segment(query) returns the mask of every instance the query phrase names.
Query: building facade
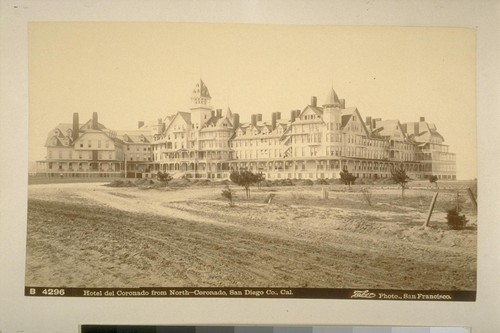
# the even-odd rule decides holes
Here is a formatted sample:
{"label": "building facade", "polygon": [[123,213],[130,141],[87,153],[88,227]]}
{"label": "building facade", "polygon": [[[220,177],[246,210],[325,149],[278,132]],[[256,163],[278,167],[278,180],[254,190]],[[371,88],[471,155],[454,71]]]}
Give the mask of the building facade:
{"label": "building facade", "polygon": [[267,179],[295,178],[300,179],[338,178],[340,171],[345,169],[361,178],[390,178],[392,168],[403,166],[412,179],[424,179],[434,175],[441,179],[456,180],[455,154],[451,153],[434,124],[426,122],[422,116],[418,122],[401,123],[397,120],[385,120],[369,117],[363,118],[356,107],[346,107],[345,99],[339,99],[332,87],[323,104],[319,105],[315,96],[311,97],[310,103],[300,110],[292,110],[285,113],[274,112],[265,121],[261,113],[251,115],[249,122],[240,122],[239,114],[229,110],[215,109],[211,104],[211,96],[205,83],[201,79],[192,91],[190,112],[178,112],[160,119],[155,123],[146,125],[140,121],[136,131],[112,131],[97,122],[97,113],[86,124],[80,124],[75,113],[73,124],[60,124],[50,132],[46,142],[47,158],[39,162],[46,173],[69,174],[79,172],[121,173],[130,177],[162,171],[170,173],[175,177],[218,179],[227,179],[232,170],[245,170],[264,173]]}

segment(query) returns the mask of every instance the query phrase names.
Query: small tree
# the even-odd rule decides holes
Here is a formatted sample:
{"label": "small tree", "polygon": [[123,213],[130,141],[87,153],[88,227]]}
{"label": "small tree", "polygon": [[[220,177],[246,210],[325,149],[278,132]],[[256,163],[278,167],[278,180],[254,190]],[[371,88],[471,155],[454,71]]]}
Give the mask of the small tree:
{"label": "small tree", "polygon": [[406,174],[406,170],[404,168],[402,164],[399,168],[394,167],[393,169],[392,167],[391,173],[393,181],[400,185],[402,190],[402,198],[404,198],[404,190],[405,190],[410,179],[410,177]]}
{"label": "small tree", "polygon": [[235,196],[232,191],[229,187],[228,185],[224,190],[223,188],[221,195],[225,198],[229,200],[229,204],[232,208],[234,205],[234,204],[233,200]]}
{"label": "small tree", "polygon": [[438,178],[438,177],[434,175],[431,175],[429,178],[429,182],[432,183],[434,183],[435,184],[437,189],[439,189],[438,182],[437,184]]}
{"label": "small tree", "polygon": [[233,171],[230,175],[230,180],[234,183],[245,188],[245,191],[247,199],[250,197],[250,186],[258,182],[258,175],[255,174],[250,171]]}
{"label": "small tree", "polygon": [[261,182],[265,180],[265,175],[261,172],[260,172],[255,175],[256,176],[256,180],[259,191],[261,188]]}
{"label": "small tree", "polygon": [[352,183],[353,185],[355,181],[358,178],[348,171],[347,167],[344,167],[340,174],[341,179],[344,184],[349,186],[349,190]]}
{"label": "small tree", "polygon": [[173,179],[173,178],[170,174],[166,172],[158,171],[157,174],[157,179],[162,182],[168,183],[169,181]]}

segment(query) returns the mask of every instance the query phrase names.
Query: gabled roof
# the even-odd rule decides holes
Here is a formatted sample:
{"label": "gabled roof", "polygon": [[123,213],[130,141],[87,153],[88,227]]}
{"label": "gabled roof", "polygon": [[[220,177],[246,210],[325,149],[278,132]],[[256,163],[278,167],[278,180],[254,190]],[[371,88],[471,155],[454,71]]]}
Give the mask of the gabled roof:
{"label": "gabled roof", "polygon": [[[306,107],[306,109],[309,108],[313,110],[317,115],[322,116],[323,114],[323,108],[316,106],[312,106],[310,105]],[[305,109],[304,110],[305,112]]]}
{"label": "gabled roof", "polygon": [[[71,123],[60,123],[52,130],[48,133],[46,140],[45,146],[69,146],[72,140],[69,137],[70,141],[67,145],[63,139],[65,138],[68,131],[73,129]],[[56,137],[57,141],[55,145],[51,142],[54,137]],[[59,132],[58,136],[55,133],[57,129]]]}
{"label": "gabled roof", "polygon": [[220,117],[220,118],[217,122],[216,126],[219,127],[223,127],[223,125],[226,121],[228,125],[232,127],[233,125],[232,118],[230,118],[226,115],[225,117]]}
{"label": "gabled roof", "polygon": [[387,137],[391,137],[395,134],[394,133],[398,131],[402,134],[403,138],[407,137],[405,132],[404,132],[399,120],[380,120],[376,122],[377,127],[376,132],[381,136]]}
{"label": "gabled roof", "polygon": [[178,111],[175,115],[171,116],[170,121],[167,125],[166,123],[165,131],[163,132],[167,132],[170,127],[174,122],[174,120],[178,117],[179,117],[184,120],[184,122],[188,125],[192,124],[191,123],[191,113],[187,112]]}
{"label": "gabled roof", "polygon": [[[50,136],[47,138],[45,146],[48,147],[65,146],[69,146],[71,142],[71,140],[68,140],[68,144],[66,144],[65,139],[54,135],[52,136]],[[52,141],[54,141],[55,140],[54,144]]]}
{"label": "gabled roof", "polygon": [[81,131],[81,135],[73,142],[75,143],[81,139],[86,135],[92,133],[100,133],[106,136],[110,139],[115,143],[122,144],[123,142],[122,140],[113,135],[112,134],[110,131],[105,131],[99,130],[89,129],[82,132]]}
{"label": "gabled roof", "polygon": [[212,127],[216,126],[219,119],[221,119],[221,117],[213,116],[211,116],[205,123],[203,126],[204,127]]}
{"label": "gabled roof", "polygon": [[309,105],[307,105],[299,114],[297,117],[297,119],[301,117],[308,109],[312,110],[315,114],[319,116],[320,120],[322,120],[323,110],[323,108],[315,106]]}
{"label": "gabled roof", "polygon": [[[56,129],[59,129],[62,133],[66,133],[68,129],[69,130],[73,131],[73,125],[70,123],[61,123],[56,126]],[[80,123],[79,126],[80,128]]]}
{"label": "gabled roof", "polygon": [[152,137],[149,132],[142,131],[138,130],[134,131],[118,131],[117,134],[119,138],[123,141],[127,143],[151,143],[152,141]]}
{"label": "gabled roof", "polygon": [[341,119],[342,123],[341,128],[343,129],[350,121],[355,114],[358,118],[366,135],[369,137],[370,133],[364,121],[363,121],[358,109],[355,107],[348,107],[350,108],[343,109]]}
{"label": "gabled roof", "polygon": [[[190,124],[191,122],[191,113],[187,112],[185,112],[179,111],[177,114],[182,117],[187,124]],[[176,116],[174,116],[171,121],[172,122],[175,117]]]}
{"label": "gabled roof", "polygon": [[357,109],[353,107],[348,108],[343,110],[342,111],[341,119],[342,123],[341,127],[344,128],[347,124],[353,115],[356,114]]}
{"label": "gabled roof", "polygon": [[[80,129],[83,130],[91,129],[92,127],[92,119],[90,119],[82,125],[80,125]],[[107,128],[103,125],[104,124],[99,123],[98,124],[98,130],[103,130]]]}

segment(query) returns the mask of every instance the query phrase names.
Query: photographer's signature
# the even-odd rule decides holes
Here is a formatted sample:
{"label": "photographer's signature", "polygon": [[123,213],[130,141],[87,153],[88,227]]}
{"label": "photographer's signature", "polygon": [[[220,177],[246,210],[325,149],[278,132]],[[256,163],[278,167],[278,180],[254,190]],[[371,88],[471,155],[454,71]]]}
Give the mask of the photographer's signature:
{"label": "photographer's signature", "polygon": [[354,291],[352,296],[350,297],[353,298],[366,298],[370,299],[371,298],[375,298],[376,296],[376,294],[372,292],[369,292],[369,290],[365,290],[361,291],[359,290],[355,290],[357,291]]}

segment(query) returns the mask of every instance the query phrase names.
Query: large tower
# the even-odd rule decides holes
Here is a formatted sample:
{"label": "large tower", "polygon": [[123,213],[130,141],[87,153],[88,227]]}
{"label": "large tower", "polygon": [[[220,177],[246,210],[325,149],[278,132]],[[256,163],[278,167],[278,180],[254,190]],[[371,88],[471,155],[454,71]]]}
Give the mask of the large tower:
{"label": "large tower", "polygon": [[211,97],[207,87],[201,78],[196,85],[192,93],[190,111],[191,109],[191,121],[195,129],[201,128],[205,122],[209,120],[212,114]]}

